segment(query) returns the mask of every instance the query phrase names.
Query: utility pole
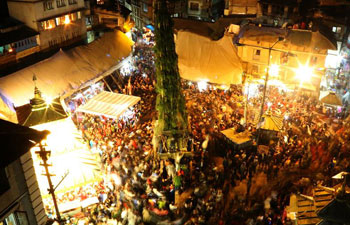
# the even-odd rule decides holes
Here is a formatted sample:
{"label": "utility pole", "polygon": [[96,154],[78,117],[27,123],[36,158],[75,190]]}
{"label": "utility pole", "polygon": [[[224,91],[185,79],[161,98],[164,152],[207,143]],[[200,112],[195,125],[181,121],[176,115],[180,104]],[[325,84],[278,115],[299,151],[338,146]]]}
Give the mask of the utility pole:
{"label": "utility pole", "polygon": [[55,175],[49,173],[49,171],[48,167],[53,165],[47,163],[48,158],[51,153],[51,151],[47,151],[40,141],[39,145],[40,149],[40,151],[35,151],[35,153],[39,155],[43,162],[40,166],[43,166],[45,170],[45,174],[42,174],[46,176],[48,180],[49,186],[48,190],[52,197],[55,209],[58,222],[61,223],[61,218],[57,203],[56,197],[54,192],[55,190],[55,188],[54,188],[50,177]]}
{"label": "utility pole", "polygon": [[[282,37],[278,37],[278,40],[267,50],[269,50],[268,55],[268,60],[266,74],[265,79],[263,92],[263,96],[260,110],[258,124],[260,123],[264,112],[264,107],[265,103],[266,93],[269,76],[270,62],[271,56],[271,52],[274,46],[279,42],[284,40],[284,38]],[[257,140],[257,144],[259,144],[260,134],[260,130],[262,129],[259,129]]]}

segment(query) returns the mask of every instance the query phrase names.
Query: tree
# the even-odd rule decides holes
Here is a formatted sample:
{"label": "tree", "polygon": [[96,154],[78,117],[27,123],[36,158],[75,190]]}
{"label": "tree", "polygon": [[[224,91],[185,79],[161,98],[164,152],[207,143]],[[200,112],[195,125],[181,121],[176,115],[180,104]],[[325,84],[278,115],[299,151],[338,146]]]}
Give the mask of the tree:
{"label": "tree", "polygon": [[161,144],[162,140],[165,142],[164,146],[168,152],[176,152],[185,147],[186,138],[188,133],[187,124],[187,115],[185,107],[185,100],[181,88],[181,83],[178,66],[178,58],[175,50],[175,46],[173,28],[173,22],[168,12],[166,0],[157,0],[155,12],[155,40],[156,44],[154,50],[156,58],[156,85],[157,97],[156,108],[158,112],[158,120],[155,126],[154,135],[155,135],[156,143]]}

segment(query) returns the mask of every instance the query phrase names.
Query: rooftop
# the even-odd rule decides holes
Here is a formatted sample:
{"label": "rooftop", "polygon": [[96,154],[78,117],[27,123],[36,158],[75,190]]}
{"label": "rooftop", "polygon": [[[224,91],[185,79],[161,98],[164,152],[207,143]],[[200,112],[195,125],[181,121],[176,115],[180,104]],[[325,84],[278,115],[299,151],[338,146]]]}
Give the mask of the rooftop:
{"label": "rooftop", "polygon": [[4,168],[11,163],[30,150],[36,143],[41,141],[43,139],[47,137],[48,131],[39,131],[3,120],[0,119],[0,140],[2,144],[0,155],[1,160],[0,161],[0,168]]}

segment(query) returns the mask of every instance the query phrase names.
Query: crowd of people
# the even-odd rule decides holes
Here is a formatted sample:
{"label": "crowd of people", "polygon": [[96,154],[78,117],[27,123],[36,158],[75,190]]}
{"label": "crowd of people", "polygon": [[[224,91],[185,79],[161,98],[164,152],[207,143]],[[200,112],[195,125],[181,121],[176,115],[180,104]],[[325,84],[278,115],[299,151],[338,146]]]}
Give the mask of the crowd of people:
{"label": "crowd of people", "polygon": [[[247,224],[292,224],[287,216],[286,207],[289,203],[290,193],[310,194],[310,189],[315,184],[332,185],[331,176],[343,170],[350,170],[349,142],[350,128],[345,115],[327,115],[323,113],[323,106],[313,97],[281,91],[273,87],[269,88],[267,97],[270,104],[265,106],[265,110],[284,115],[282,129],[275,133],[263,151],[256,144],[259,133],[256,129],[253,113],[248,114],[248,119],[242,123],[244,116],[244,95],[241,86],[232,86],[224,90],[211,85],[205,90],[199,90],[194,83],[186,81],[182,82],[188,116],[189,132],[189,151],[194,152],[192,157],[183,157],[178,169],[173,159],[157,160],[155,156],[152,141],[154,122],[156,118],[155,107],[156,94],[155,89],[153,44],[137,41],[134,47],[134,66],[129,75],[124,77],[124,93],[140,96],[141,100],[136,107],[132,118],[116,120],[87,114],[75,121],[84,138],[92,149],[99,153],[104,177],[103,181],[76,190],[59,197],[65,201],[78,198],[82,199],[96,195],[100,203],[83,209],[83,218],[69,218],[66,223],[75,223],[79,220],[91,224]],[[245,147],[224,141],[220,132],[233,126],[237,132],[248,131],[252,141],[251,145]],[[261,95],[250,97],[248,109],[260,108]],[[258,184],[253,180],[258,177],[266,177],[266,184]],[[242,195],[236,191],[243,183],[247,188]],[[308,184],[298,182],[303,177],[309,178]],[[259,189],[253,185],[263,185]]]}

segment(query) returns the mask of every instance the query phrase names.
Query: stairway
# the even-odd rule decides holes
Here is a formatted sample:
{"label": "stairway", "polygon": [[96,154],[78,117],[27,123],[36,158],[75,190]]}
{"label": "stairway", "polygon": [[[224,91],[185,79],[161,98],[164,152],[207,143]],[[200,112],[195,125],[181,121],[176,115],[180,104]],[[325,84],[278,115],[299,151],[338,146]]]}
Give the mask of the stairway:
{"label": "stairway", "polygon": [[334,193],[335,193],[334,189],[321,186],[318,186],[313,189],[314,200],[316,209],[316,212],[320,211],[323,207],[327,205],[334,197],[335,196]]}
{"label": "stairway", "polygon": [[299,194],[298,196],[297,194],[297,205],[298,209],[297,214],[297,224],[300,225],[316,225],[320,220],[317,216],[316,212],[316,208],[315,206],[313,197],[303,195]]}

